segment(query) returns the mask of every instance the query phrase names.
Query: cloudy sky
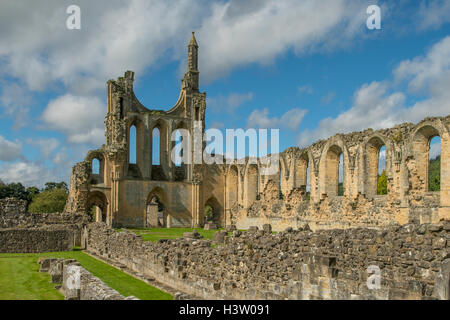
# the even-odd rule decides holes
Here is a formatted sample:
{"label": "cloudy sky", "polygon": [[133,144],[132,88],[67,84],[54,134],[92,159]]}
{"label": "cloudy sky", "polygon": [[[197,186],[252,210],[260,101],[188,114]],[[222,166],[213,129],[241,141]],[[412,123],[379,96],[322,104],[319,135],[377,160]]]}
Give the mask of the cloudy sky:
{"label": "cloudy sky", "polygon": [[[142,103],[152,109],[169,109],[177,100],[182,75],[186,65],[186,48],[191,32],[195,30],[200,49],[200,68],[201,90],[207,92],[207,126],[219,128],[280,128],[281,149],[291,146],[306,146],[318,139],[328,137],[338,132],[349,132],[363,129],[389,127],[405,121],[416,122],[427,116],[441,116],[450,114],[450,0],[425,1],[307,0],[179,0],[88,0],[3,0],[0,4],[0,178],[5,182],[20,181],[27,185],[40,185],[51,180],[68,180],[72,164],[83,159],[87,150],[100,147],[104,140],[104,128],[106,80],[121,77],[126,70],[136,71],[135,92]],[[366,28],[367,6],[377,3],[381,8],[381,30],[370,30]],[[81,30],[70,30],[66,28],[67,7],[73,4],[81,7]]]}

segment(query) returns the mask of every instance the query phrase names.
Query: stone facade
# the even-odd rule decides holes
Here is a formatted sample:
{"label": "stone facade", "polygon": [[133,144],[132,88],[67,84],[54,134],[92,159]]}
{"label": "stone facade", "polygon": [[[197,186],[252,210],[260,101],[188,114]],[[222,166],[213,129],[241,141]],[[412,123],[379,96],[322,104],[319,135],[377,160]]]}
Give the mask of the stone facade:
{"label": "stone facade", "polygon": [[[187,130],[192,134],[194,130],[194,121],[203,123],[200,133],[204,132],[204,124],[206,93],[199,93],[198,46],[193,34],[188,47],[188,69],[182,81],[180,95],[174,107],[167,111],[146,109],[136,98],[133,91],[134,72],[129,71],[115,81],[108,81],[107,90],[107,112],[105,120],[105,128],[106,142],[101,149],[90,151],[84,161],[75,165],[71,174],[69,196],[65,212],[89,212],[94,205],[101,213],[101,220],[116,226],[151,226],[156,220],[161,226],[178,227],[196,225],[200,224],[199,207],[201,201],[201,174],[197,166],[185,164],[178,166],[171,161],[171,150],[175,144],[171,138],[173,133],[182,130]],[[130,128],[136,128],[136,163],[132,163],[130,153]],[[156,128],[159,132],[159,155],[153,155],[153,134],[157,135]],[[95,159],[99,162],[100,172],[92,172],[92,163]],[[160,164],[153,164],[157,157]]]}
{"label": "stone facade", "polygon": [[[106,142],[99,150],[90,151],[84,160],[73,167],[67,212],[88,212],[95,205],[102,213],[98,219],[114,226],[146,227],[161,226],[171,227],[186,226],[203,227],[205,206],[209,205],[213,210],[215,223],[222,227],[233,224],[244,229],[254,225],[261,226],[269,222],[275,230],[284,230],[287,226],[298,227],[307,222],[313,230],[356,227],[380,228],[393,222],[404,223],[435,223],[450,218],[450,116],[423,119],[419,124],[404,123],[389,129],[373,130],[336,135],[326,140],[319,141],[306,148],[289,148],[279,155],[279,172],[272,176],[261,175],[263,166],[260,159],[252,158],[241,159],[225,165],[175,165],[171,158],[171,151],[174,144],[170,136],[179,129],[186,129],[193,135],[195,121],[201,121],[203,133],[206,106],[204,93],[199,93],[198,46],[193,35],[188,48],[188,69],[182,81],[180,95],[174,107],[167,111],[146,109],[136,98],[133,91],[134,72],[129,71],[115,81],[111,80],[107,84]],[[431,137],[441,137],[441,192],[428,192],[428,160]],[[386,170],[388,195],[377,195],[377,181],[379,152],[384,145],[386,149]],[[130,129],[136,127],[136,163],[130,163]],[[160,139],[159,164],[154,164],[153,141],[155,127],[159,130]],[[339,156],[343,154],[343,197],[338,194]],[[99,172],[92,172],[93,159],[99,162]]]}
{"label": "stone facade", "polygon": [[[215,238],[216,246],[211,246],[211,241],[191,238],[171,240],[161,240],[157,243],[144,242],[141,237],[129,232],[117,232],[102,223],[94,223],[87,226],[83,235],[83,242],[87,251],[105,259],[124,265],[128,268],[192,295],[207,299],[436,299],[449,299],[450,251],[450,222],[437,224],[409,225],[402,226],[394,224],[382,230],[359,228],[343,230],[326,230],[312,232],[306,224],[299,230],[288,229],[275,235],[271,233],[271,227],[266,225],[263,231],[255,227],[246,232],[235,230],[231,236],[220,230]],[[380,288],[369,289],[367,281],[371,274],[366,270],[372,265],[380,269]]]}

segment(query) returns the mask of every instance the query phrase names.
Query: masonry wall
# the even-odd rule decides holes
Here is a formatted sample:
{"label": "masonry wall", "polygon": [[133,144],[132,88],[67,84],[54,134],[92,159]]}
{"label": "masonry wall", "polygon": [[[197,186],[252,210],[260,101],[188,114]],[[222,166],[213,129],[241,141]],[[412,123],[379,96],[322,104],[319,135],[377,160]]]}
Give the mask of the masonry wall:
{"label": "masonry wall", "polygon": [[[64,295],[66,300],[139,300],[132,296],[126,298],[116,291],[108,286],[98,278],[93,275],[79,264],[77,260],[71,259],[41,258],[37,261],[40,265],[40,272],[48,272],[51,276],[51,282],[56,284],[61,290]],[[69,267],[75,267],[80,272],[76,274]]]}
{"label": "masonry wall", "polygon": [[[435,223],[445,220],[450,220],[450,189],[449,132],[450,116],[427,118],[417,124],[407,123],[401,124],[389,129],[367,130],[345,134],[338,134],[326,140],[320,140],[305,148],[289,148],[280,154],[279,165],[280,173],[275,176],[261,176],[263,166],[260,159],[247,158],[243,163],[235,162],[224,168],[226,185],[226,211],[230,213],[230,222],[240,228],[247,228],[253,219],[259,227],[267,223],[272,224],[275,230],[280,231],[287,225],[295,227],[297,222],[308,223],[313,230],[357,227],[380,228],[395,222],[402,224],[415,223]],[[435,136],[441,137],[441,174],[440,191],[432,192],[428,190],[428,168],[430,141]],[[387,195],[377,195],[377,176],[379,152],[383,145],[386,149],[386,156]],[[338,181],[337,174],[339,154],[343,154],[343,196],[337,195]],[[260,176],[256,186],[253,171],[256,166]]]}
{"label": "masonry wall", "polygon": [[25,229],[0,229],[0,253],[34,253],[45,252],[68,251],[72,251],[74,244],[74,234],[73,230],[59,227],[46,227],[48,228]]}
{"label": "masonry wall", "polygon": [[119,183],[120,191],[118,197],[121,214],[114,216],[114,226],[118,226],[141,227],[146,225],[147,205],[150,201],[152,196],[157,196],[159,200],[164,206],[164,210],[166,225],[172,227],[190,227],[192,219],[192,184],[181,182],[180,183],[160,181],[126,180]]}
{"label": "masonry wall", "polygon": [[[143,242],[140,237],[128,232],[116,232],[103,224],[95,223],[87,226],[84,235],[87,250],[103,258],[125,265],[132,270],[155,278],[159,281],[187,293],[207,299],[448,299],[448,281],[450,273],[450,223],[441,224],[394,226],[378,231],[369,229],[325,230],[317,232],[289,230],[272,235],[271,230],[240,233],[235,231],[233,236],[224,238],[225,245],[212,246],[209,240],[193,240],[183,239],[159,241],[159,243]],[[367,268],[374,265],[381,269],[381,289],[369,290],[367,286]]]}
{"label": "masonry wall", "polygon": [[[0,199],[0,231],[4,232],[5,238],[8,233],[15,236],[8,240],[8,250],[20,250],[18,252],[38,252],[41,245],[44,251],[49,251],[45,248],[60,248],[72,250],[73,245],[80,245],[81,237],[81,230],[89,221],[88,217],[84,214],[60,213],[30,213],[26,212],[26,201],[13,198],[8,198],[4,199]],[[67,230],[67,232],[72,233],[71,242],[70,246],[57,244],[51,245],[49,242],[54,240],[58,242],[60,237],[66,239],[67,235],[59,234],[60,230]],[[25,242],[34,239],[44,239],[47,233],[48,239],[41,244],[26,244],[23,249],[19,246]],[[18,241],[17,246],[12,243],[14,240]],[[21,240],[21,233],[25,238]],[[56,252],[62,250],[52,250]]]}

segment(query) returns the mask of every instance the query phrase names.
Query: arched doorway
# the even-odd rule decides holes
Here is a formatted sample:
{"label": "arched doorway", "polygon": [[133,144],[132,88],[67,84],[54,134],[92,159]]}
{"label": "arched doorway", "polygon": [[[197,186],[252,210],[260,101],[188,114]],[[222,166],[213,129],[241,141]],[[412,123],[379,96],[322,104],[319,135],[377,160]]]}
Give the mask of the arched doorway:
{"label": "arched doorway", "polygon": [[108,203],[106,197],[103,193],[97,191],[90,193],[90,194],[88,198],[88,207],[87,205],[88,210],[87,214],[89,215],[91,221],[108,223],[107,222],[107,209]]}
{"label": "arched doorway", "polygon": [[161,188],[157,187],[150,192],[147,198],[146,209],[146,219],[145,223],[146,227],[159,228],[157,227],[163,228],[168,227],[168,216],[165,204],[166,202],[165,192]]}
{"label": "arched doorway", "polygon": [[224,223],[223,218],[223,209],[222,207],[215,197],[210,197],[206,202],[204,208],[205,223],[207,222],[211,222],[215,224],[219,227],[223,226]]}

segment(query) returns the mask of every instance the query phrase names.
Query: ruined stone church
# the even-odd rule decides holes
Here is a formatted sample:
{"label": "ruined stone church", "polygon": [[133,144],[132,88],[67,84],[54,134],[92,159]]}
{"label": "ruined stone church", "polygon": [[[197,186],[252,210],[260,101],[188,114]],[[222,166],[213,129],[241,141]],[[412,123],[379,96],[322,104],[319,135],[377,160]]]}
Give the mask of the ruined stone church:
{"label": "ruined stone church", "polygon": [[[176,164],[171,159],[171,151],[175,144],[171,139],[172,133],[183,128],[192,133],[195,121],[201,121],[205,128],[206,94],[199,92],[198,45],[193,33],[189,44],[187,70],[181,82],[180,94],[174,106],[168,110],[150,110],[140,103],[133,91],[134,72],[128,70],[124,76],[107,82],[107,104],[105,122],[106,142],[100,149],[89,151],[84,160],[73,167],[70,182],[69,197],[64,211],[89,214],[96,207],[97,219],[115,227],[202,227],[205,220],[205,206],[212,208],[214,222],[223,227],[233,224],[242,229],[270,223],[274,230],[299,227],[307,223],[313,229],[361,227],[383,227],[394,221],[403,224],[412,222],[431,223],[450,218],[450,116],[423,119],[419,124],[404,123],[390,129],[372,130],[336,135],[326,140],[319,141],[306,148],[289,148],[280,154],[279,172],[272,176],[262,176],[260,160],[218,165]],[[435,136],[441,137],[441,158],[440,191],[430,191],[428,184],[430,141]],[[386,153],[385,171],[387,180],[387,194],[379,194],[377,190],[379,155],[383,146]],[[155,139],[159,139],[159,155],[154,152]],[[136,132],[136,142],[130,138],[132,129]],[[136,150],[136,161],[131,158],[131,150]],[[93,161],[98,162],[98,169],[94,170]],[[341,174],[343,182],[338,181]]]}

